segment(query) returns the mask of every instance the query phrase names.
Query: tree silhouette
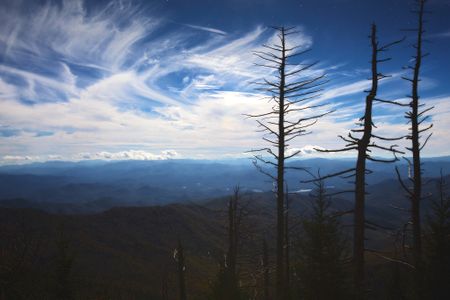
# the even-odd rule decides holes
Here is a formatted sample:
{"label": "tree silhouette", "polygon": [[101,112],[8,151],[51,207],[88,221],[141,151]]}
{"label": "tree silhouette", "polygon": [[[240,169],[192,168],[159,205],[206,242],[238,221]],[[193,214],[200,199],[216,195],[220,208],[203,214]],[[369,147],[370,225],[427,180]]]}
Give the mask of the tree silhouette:
{"label": "tree silhouette", "polygon": [[[397,145],[392,145],[388,146],[380,145],[380,141],[393,141],[402,139],[404,137],[384,137],[373,133],[375,126],[373,119],[373,106],[375,102],[404,106],[400,103],[395,101],[381,99],[377,97],[379,81],[390,76],[382,74],[378,69],[378,64],[390,60],[390,58],[380,58],[380,53],[386,51],[392,46],[401,42],[403,40],[399,40],[380,46],[377,37],[377,29],[374,23],[371,29],[370,39],[372,52],[371,59],[371,87],[367,92],[364,115],[356,125],[359,127],[350,131],[346,137],[339,136],[343,141],[347,143],[343,148],[333,150],[315,149],[321,152],[338,152],[357,151],[357,159],[355,167],[322,177],[322,179],[342,175],[346,178],[355,177],[353,192],[355,196],[354,210],[353,255],[354,281],[354,286],[357,300],[365,298],[365,273],[364,269],[365,233],[366,221],[365,212],[366,184],[366,175],[372,173],[367,167],[367,161],[389,163],[397,161],[397,154],[404,154],[403,152],[396,149]],[[371,154],[375,150],[386,151],[393,154],[393,159],[378,158]],[[361,133],[360,137],[354,136]]]}
{"label": "tree silhouette", "polygon": [[229,274],[230,281],[233,285],[237,287],[237,279],[236,268],[238,251],[239,237],[239,232],[241,219],[241,215],[238,208],[239,202],[239,187],[236,187],[233,196],[229,198],[228,217],[228,246],[229,246],[226,258],[226,267]]}
{"label": "tree silhouette", "polygon": [[218,276],[216,282],[213,287],[213,299],[220,300],[235,299],[239,299],[242,297],[238,282],[237,263],[240,235],[240,226],[244,211],[240,204],[240,194],[239,187],[235,187],[233,195],[230,198],[228,202],[228,210],[227,214],[228,224],[228,249],[225,256],[224,262],[221,264]]}
{"label": "tree silhouette", "polygon": [[161,292],[160,290],[161,295],[161,299],[163,300],[167,300],[169,299],[168,290],[168,275],[166,270],[164,270],[163,274],[162,272],[161,285]]}
{"label": "tree silhouette", "polygon": [[178,245],[174,252],[174,258],[177,264],[177,269],[179,289],[179,299],[182,300],[186,300],[187,298],[185,279],[185,269],[186,271],[185,261],[184,250],[182,245],[181,240],[178,240]]}
{"label": "tree silhouette", "polygon": [[348,259],[347,246],[347,242],[344,237],[338,214],[335,214],[330,211],[330,198],[326,193],[325,183],[323,179],[314,183],[316,187],[312,195],[312,215],[302,220],[303,232],[299,240],[299,262],[296,269],[296,273],[299,278],[299,296],[303,299],[325,300],[330,299],[349,299],[349,296],[346,275],[345,264]]}
{"label": "tree silhouette", "polygon": [[263,243],[262,245],[263,249],[262,254],[262,262],[261,260],[263,275],[263,299],[265,300],[269,300],[270,298],[269,290],[270,282],[270,276],[269,271],[270,273],[269,264],[269,257],[267,243],[265,239],[263,239]]}
{"label": "tree silhouette", "polygon": [[437,183],[438,197],[431,202],[431,214],[427,217],[425,236],[425,244],[426,270],[427,296],[431,299],[443,299],[450,294],[450,286],[447,284],[450,277],[450,199],[446,194],[446,189],[447,185],[441,171],[441,175]]}
{"label": "tree silhouette", "polygon": [[424,7],[426,0],[417,0],[418,10],[414,12],[418,14],[418,27],[412,30],[417,32],[416,42],[413,46],[416,52],[413,57],[415,65],[407,67],[413,71],[412,78],[402,77],[411,83],[411,95],[408,96],[411,100],[409,104],[410,109],[405,116],[411,125],[407,139],[411,140],[411,147],[406,147],[412,154],[412,160],[405,158],[412,172],[412,176],[410,179],[412,183],[412,189],[403,181],[397,168],[396,170],[399,181],[409,197],[411,202],[411,217],[413,241],[412,249],[413,257],[413,264],[415,268],[415,288],[420,299],[423,279],[422,260],[422,252],[421,211],[420,206],[422,195],[422,180],[421,157],[421,151],[426,145],[432,133],[428,134],[423,143],[421,140],[422,135],[432,128],[433,123],[422,127],[423,123],[428,121],[429,117],[427,114],[433,107],[422,109],[423,105],[420,101],[419,91],[420,73],[423,58],[429,54],[422,54],[423,37],[424,31],[424,15],[425,11]]}
{"label": "tree silhouette", "polygon": [[[271,71],[270,78],[265,78],[256,84],[261,86],[258,90],[268,94],[267,98],[273,105],[270,111],[260,114],[246,116],[255,118],[258,125],[265,134],[262,139],[268,143],[267,147],[249,151],[256,153],[254,163],[258,170],[270,177],[276,183],[276,201],[277,205],[276,228],[276,299],[285,299],[289,288],[286,280],[285,265],[285,200],[284,179],[286,170],[295,168],[285,166],[286,160],[294,157],[302,151],[298,150],[288,153],[289,143],[298,137],[308,134],[308,128],[315,124],[317,119],[330,112],[314,114],[306,114],[312,109],[321,106],[310,104],[309,100],[318,97],[322,86],[325,82],[323,74],[318,76],[307,74],[318,63],[301,64],[293,63],[294,59],[310,50],[300,50],[302,45],[288,46],[288,37],[298,32],[293,27],[276,27],[278,42],[272,45],[262,45],[267,51],[258,51],[254,54],[264,62],[258,66],[267,68]],[[268,171],[265,167],[275,168],[275,172]]]}
{"label": "tree silhouette", "polygon": [[[289,211],[290,202],[289,197],[289,190],[286,182],[285,205],[285,212],[284,221],[285,225],[284,232],[285,237],[284,238],[285,251],[284,255],[285,263],[285,278],[284,278],[287,287],[290,287],[290,282],[291,278],[290,274],[291,270],[290,261],[290,234]],[[290,300],[291,294],[291,289],[288,288],[286,292],[287,293],[286,298]]]}

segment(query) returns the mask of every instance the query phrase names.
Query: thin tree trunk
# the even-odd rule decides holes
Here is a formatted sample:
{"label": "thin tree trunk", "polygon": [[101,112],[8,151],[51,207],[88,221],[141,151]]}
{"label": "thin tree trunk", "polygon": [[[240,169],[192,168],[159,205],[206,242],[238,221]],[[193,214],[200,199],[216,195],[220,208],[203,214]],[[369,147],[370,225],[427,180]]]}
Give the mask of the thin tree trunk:
{"label": "thin tree trunk", "polygon": [[[277,104],[272,106],[271,111],[266,113],[246,116],[257,118],[257,122],[262,131],[267,133],[269,137],[262,137],[270,145],[261,149],[251,150],[259,155],[254,155],[254,163],[258,170],[272,179],[276,185],[276,232],[275,295],[274,299],[285,300],[290,283],[286,280],[285,251],[286,243],[285,230],[285,193],[284,189],[285,179],[285,161],[297,155],[302,151],[298,150],[291,154],[286,154],[287,143],[298,137],[306,135],[310,132],[307,128],[315,124],[318,119],[331,112],[315,113],[298,117],[296,112],[310,110],[318,106],[308,104],[310,99],[319,95],[322,90],[321,86],[326,83],[324,74],[319,76],[303,76],[302,72],[312,68],[317,63],[305,64],[287,63],[290,59],[306,52],[307,50],[300,51],[296,50],[302,48],[298,45],[286,47],[286,37],[296,33],[293,27],[275,27],[278,31],[277,37],[281,43],[263,46],[267,51],[255,51],[255,55],[265,62],[259,66],[269,68],[278,72],[275,78],[270,80],[265,79],[257,84],[263,87],[258,89],[271,95],[271,101]],[[271,167],[275,166],[276,174],[266,171],[258,162]],[[264,156],[269,154],[269,160]]]}
{"label": "thin tree trunk", "polygon": [[161,283],[161,299],[163,300],[167,300],[169,299],[168,292],[168,278],[167,271],[164,271]]}
{"label": "thin tree trunk", "polygon": [[186,300],[187,298],[185,280],[185,262],[184,251],[182,246],[181,241],[179,241],[177,251],[177,269],[178,273],[179,291],[179,299],[182,300]]}
{"label": "thin tree trunk", "polygon": [[267,243],[265,239],[263,241],[263,254],[262,258],[263,272],[263,286],[264,300],[268,300],[270,299],[269,294],[269,269],[268,254]]}
{"label": "thin tree trunk", "polygon": [[411,133],[413,162],[413,192],[411,196],[411,215],[413,231],[413,254],[414,266],[416,267],[415,276],[415,286],[419,300],[422,296],[422,284],[423,280],[422,269],[422,253],[421,230],[421,225],[420,206],[422,187],[420,150],[419,121],[419,96],[418,92],[419,78],[422,56],[422,45],[423,23],[424,1],[420,0],[419,19],[415,63],[412,82]]}
{"label": "thin tree trunk", "polygon": [[229,247],[226,260],[227,260],[226,269],[227,275],[230,281],[233,285],[233,287],[237,287],[236,270],[237,254],[238,232],[237,207],[239,189],[236,189],[233,196],[229,199],[228,218],[228,231]]}
{"label": "thin tree trunk", "polygon": [[281,300],[285,299],[284,261],[283,259],[284,249],[284,201],[284,176],[285,168],[284,170],[285,156],[285,130],[284,126],[285,90],[285,63],[286,59],[285,52],[286,51],[285,44],[285,30],[283,26],[281,29],[281,47],[282,45],[281,60],[279,70],[280,76],[279,93],[279,97],[278,144],[277,178],[277,237],[276,260],[276,295],[277,299]]}
{"label": "thin tree trunk", "polygon": [[289,229],[289,198],[288,196],[289,192],[286,184],[286,190],[285,219],[285,227],[284,231],[285,237],[285,274],[286,294],[286,298],[289,299],[290,295],[290,250]]}
{"label": "thin tree trunk", "polygon": [[364,269],[364,257],[365,217],[365,192],[366,179],[365,181],[367,152],[372,132],[372,109],[373,101],[376,96],[378,85],[377,54],[376,25],[373,23],[371,33],[372,57],[371,63],[372,77],[372,86],[370,91],[366,98],[366,102],[364,118],[364,130],[363,135],[358,144],[358,155],[356,167],[355,188],[354,224],[353,258],[354,270],[354,286],[357,299],[364,299],[365,290],[364,281],[365,274]]}

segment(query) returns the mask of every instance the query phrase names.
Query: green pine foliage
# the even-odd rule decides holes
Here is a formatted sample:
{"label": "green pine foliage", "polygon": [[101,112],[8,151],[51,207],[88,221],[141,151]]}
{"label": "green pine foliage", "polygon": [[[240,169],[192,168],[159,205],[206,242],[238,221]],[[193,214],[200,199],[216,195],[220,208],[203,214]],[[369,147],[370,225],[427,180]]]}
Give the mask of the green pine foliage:
{"label": "green pine foliage", "polygon": [[450,198],[444,194],[446,186],[442,174],[438,184],[438,197],[431,202],[431,212],[428,216],[426,224],[425,245],[426,273],[426,282],[429,299],[445,299],[450,293],[450,209]]}
{"label": "green pine foliage", "polygon": [[299,242],[299,261],[296,267],[296,273],[298,280],[298,299],[313,299],[317,300],[326,299],[349,299],[347,281],[347,274],[345,265],[345,261],[347,256],[347,242],[343,234],[342,227],[338,217],[330,211],[330,199],[327,197],[323,181],[319,181],[317,187],[312,204],[312,214],[302,221],[303,229],[303,233]]}

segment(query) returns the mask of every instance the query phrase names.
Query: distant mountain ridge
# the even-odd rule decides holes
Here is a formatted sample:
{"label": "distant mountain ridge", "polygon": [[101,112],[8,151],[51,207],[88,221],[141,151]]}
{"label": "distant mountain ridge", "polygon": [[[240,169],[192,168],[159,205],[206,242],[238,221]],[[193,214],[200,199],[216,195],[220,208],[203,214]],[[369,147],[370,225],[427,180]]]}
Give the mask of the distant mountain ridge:
{"label": "distant mountain ridge", "polygon": [[[236,159],[219,161],[197,160],[118,161],[52,162],[5,166],[0,166],[0,202],[12,204],[17,201],[16,206],[40,208],[54,206],[54,210],[69,208],[74,212],[100,211],[116,206],[157,205],[177,202],[182,203],[224,196],[230,194],[234,186],[239,185],[244,192],[266,192],[272,189],[273,185],[269,178],[257,171],[249,159]],[[319,168],[322,174],[331,173],[350,168],[354,165],[354,161],[349,159],[334,159],[313,158],[291,161],[289,166],[309,167],[314,174]],[[369,167],[375,172],[367,177],[370,185],[379,184],[387,180],[396,181],[393,164],[370,163]],[[430,178],[438,177],[441,169],[450,171],[450,157],[424,158],[424,176]],[[292,170],[286,177],[291,191],[311,189],[312,184],[302,184],[301,180],[310,179],[306,173]],[[327,185],[342,189],[350,187],[348,180],[334,178],[327,181]],[[405,161],[401,161],[398,165],[403,176],[407,179],[408,171]]]}

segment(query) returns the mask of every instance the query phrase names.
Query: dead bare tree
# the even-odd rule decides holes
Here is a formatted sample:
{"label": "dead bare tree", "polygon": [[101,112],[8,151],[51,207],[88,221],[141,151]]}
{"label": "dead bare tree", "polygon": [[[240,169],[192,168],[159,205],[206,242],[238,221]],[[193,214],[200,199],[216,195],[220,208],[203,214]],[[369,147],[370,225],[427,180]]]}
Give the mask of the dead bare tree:
{"label": "dead bare tree", "polygon": [[[404,106],[404,104],[394,101],[377,98],[379,81],[390,76],[382,74],[378,69],[378,64],[390,60],[390,58],[379,58],[380,53],[387,51],[390,47],[401,42],[402,40],[395,41],[384,45],[379,44],[376,33],[376,25],[372,24],[370,38],[372,51],[371,60],[371,88],[367,91],[364,116],[360,118],[356,125],[360,127],[351,130],[346,137],[339,136],[343,141],[347,143],[343,148],[333,150],[315,149],[321,152],[338,152],[357,151],[357,156],[356,167],[322,177],[319,179],[323,179],[336,176],[344,176],[344,178],[355,178],[354,184],[355,188],[353,192],[355,196],[354,211],[353,209],[354,217],[353,248],[354,287],[357,299],[364,299],[365,295],[364,265],[365,237],[366,218],[365,213],[366,181],[366,175],[372,173],[367,167],[367,161],[389,163],[397,161],[397,154],[404,154],[404,152],[397,150],[397,145],[384,146],[379,144],[380,141],[393,141],[402,139],[404,137],[396,137],[392,138],[380,136],[373,133],[373,129],[376,127],[373,121],[373,106],[375,102]],[[392,159],[378,158],[371,155],[374,150],[386,151],[394,155]],[[360,137],[354,136],[361,133]]]}
{"label": "dead bare tree", "polygon": [[168,275],[166,270],[165,269],[162,275],[161,282],[161,299],[163,300],[167,300],[169,299],[168,290],[169,290],[168,285]]}
{"label": "dead bare tree", "polygon": [[269,267],[268,250],[267,243],[265,239],[263,241],[262,266],[263,270],[263,298],[264,300],[268,300],[270,299],[269,294],[269,279],[270,281],[269,272]]}
{"label": "dead bare tree", "polygon": [[417,0],[418,10],[413,12],[418,13],[418,21],[417,28],[411,30],[417,32],[416,42],[413,46],[416,52],[413,57],[415,65],[406,67],[412,70],[412,78],[402,77],[411,83],[411,95],[408,96],[411,100],[409,104],[410,109],[405,116],[411,125],[407,139],[411,141],[411,147],[405,148],[412,153],[412,160],[405,158],[412,170],[412,177],[410,180],[412,184],[412,188],[402,181],[398,167],[396,170],[399,181],[410,199],[411,205],[411,216],[413,243],[412,248],[413,260],[413,264],[415,268],[415,286],[417,291],[418,297],[420,297],[423,283],[422,256],[422,248],[421,215],[420,203],[422,196],[422,184],[421,151],[426,145],[432,134],[428,133],[423,142],[421,141],[422,135],[432,129],[433,123],[423,126],[428,120],[430,116],[426,114],[434,107],[422,108],[424,104],[420,102],[419,90],[420,74],[422,59],[429,54],[422,51],[424,28],[424,13],[426,12],[424,8],[426,0]]}
{"label": "dead bare tree", "polygon": [[234,192],[232,197],[230,197],[228,211],[228,250],[226,258],[226,268],[229,278],[230,282],[233,286],[237,287],[237,278],[236,269],[238,250],[239,236],[239,232],[241,219],[241,215],[238,208],[239,200],[239,187],[235,187]]}
{"label": "dead bare tree", "polygon": [[[276,225],[276,299],[286,299],[286,291],[290,290],[285,277],[285,221],[285,200],[284,179],[286,170],[293,167],[285,167],[286,160],[295,157],[300,151],[287,152],[290,142],[297,138],[309,134],[308,128],[314,125],[319,118],[330,112],[316,113],[308,113],[312,109],[322,106],[311,104],[310,100],[320,96],[321,87],[325,82],[325,74],[317,75],[313,71],[313,67],[318,63],[296,64],[292,60],[310,50],[302,50],[302,45],[289,46],[287,42],[288,37],[297,33],[294,27],[274,27],[277,31],[278,42],[273,45],[263,45],[266,51],[258,51],[254,54],[263,61],[259,66],[267,68],[271,71],[270,78],[265,78],[260,82],[255,83],[260,86],[259,90],[267,94],[267,98],[273,105],[270,111],[260,114],[247,116],[255,119],[264,135],[262,139],[268,143],[267,147],[249,151],[254,153],[254,163],[258,170],[272,179],[276,185],[277,218]],[[273,172],[269,171],[264,167],[271,167]]]}
{"label": "dead bare tree", "polygon": [[[286,281],[286,286],[290,287],[290,235],[289,225],[290,227],[289,218],[289,203],[290,205],[289,196],[289,191],[287,183],[286,182],[285,204],[285,218],[284,222],[285,224],[284,233],[285,237],[284,238],[285,251],[284,255],[285,263],[285,276],[284,280]],[[290,290],[289,288],[286,292],[287,294],[286,298],[290,300]]]}
{"label": "dead bare tree", "polygon": [[216,281],[212,284],[212,297],[218,300],[237,299],[241,299],[244,292],[245,288],[255,288],[254,281],[254,275],[246,266],[248,263],[248,259],[242,248],[244,248],[248,238],[248,223],[246,221],[249,215],[248,208],[250,201],[242,202],[242,197],[239,186],[235,186],[233,194],[228,201],[228,206],[226,214],[227,222],[227,249],[224,254],[225,259],[220,261],[220,266]]}
{"label": "dead bare tree", "polygon": [[186,271],[185,262],[184,250],[180,240],[178,240],[178,245],[174,252],[174,258],[177,264],[178,283],[179,285],[179,299],[182,300],[186,300],[187,298],[185,279],[185,269]]}

